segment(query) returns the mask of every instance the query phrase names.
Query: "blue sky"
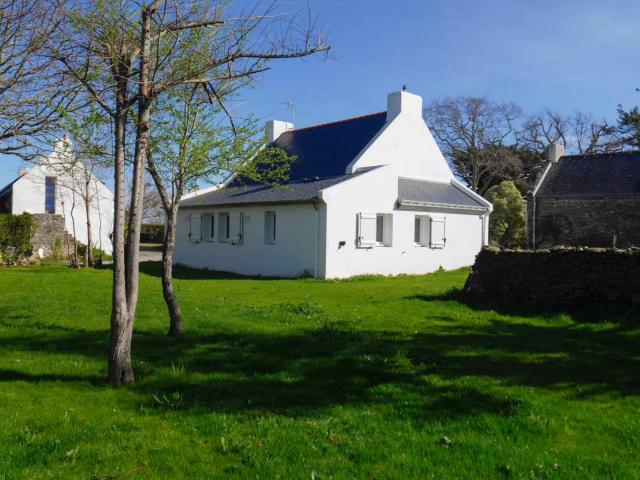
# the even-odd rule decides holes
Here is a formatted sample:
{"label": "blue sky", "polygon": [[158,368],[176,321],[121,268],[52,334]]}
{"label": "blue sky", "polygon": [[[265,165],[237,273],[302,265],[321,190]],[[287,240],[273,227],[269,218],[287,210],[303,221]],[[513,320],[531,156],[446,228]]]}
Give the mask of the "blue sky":
{"label": "blue sky", "polygon": [[[284,103],[290,98],[296,103],[296,126],[300,127],[383,110],[386,106],[386,94],[406,84],[411,92],[421,95],[425,101],[456,95],[485,95],[497,100],[514,101],[529,113],[548,107],[565,113],[578,109],[613,120],[618,102],[628,106],[640,104],[640,94],[634,91],[640,84],[640,1],[636,0],[373,0],[309,0],[326,31],[332,48],[329,60],[313,59],[276,62],[255,89],[247,92],[240,110],[257,114],[260,118],[290,120],[291,114]],[[17,172],[18,161],[5,159],[0,170],[0,186],[12,179]],[[292,1],[291,10],[304,7],[307,3]]]}

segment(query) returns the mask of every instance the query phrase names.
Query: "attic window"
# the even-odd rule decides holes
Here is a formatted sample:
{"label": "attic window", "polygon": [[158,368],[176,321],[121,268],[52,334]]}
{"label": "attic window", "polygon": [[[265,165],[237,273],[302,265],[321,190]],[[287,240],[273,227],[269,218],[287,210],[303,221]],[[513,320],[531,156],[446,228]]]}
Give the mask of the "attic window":
{"label": "attic window", "polygon": [[45,177],[45,213],[54,214],[56,213],[56,177]]}

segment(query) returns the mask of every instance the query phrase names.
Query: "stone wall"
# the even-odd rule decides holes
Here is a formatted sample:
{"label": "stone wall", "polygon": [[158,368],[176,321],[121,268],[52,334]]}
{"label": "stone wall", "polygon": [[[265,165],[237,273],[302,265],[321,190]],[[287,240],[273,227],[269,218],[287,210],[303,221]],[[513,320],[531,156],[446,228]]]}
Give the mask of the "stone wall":
{"label": "stone wall", "polygon": [[493,303],[509,305],[529,305],[541,308],[552,306],[617,305],[640,304],[640,249],[616,250],[611,249],[579,248],[526,251],[501,250],[489,247],[482,250],[478,255],[464,289],[465,299],[489,304]]}
{"label": "stone wall", "polygon": [[[610,248],[615,246],[619,248],[640,247],[640,196],[630,197],[604,197],[540,198],[536,199],[535,210],[535,248],[550,248],[556,246],[581,246]],[[533,201],[528,202],[528,231],[529,247],[533,247]]]}
{"label": "stone wall", "polygon": [[[32,239],[33,252],[33,256],[38,256],[39,249],[43,249],[43,256],[48,257],[53,256],[56,239],[60,239],[62,249],[61,253],[64,257],[66,254],[66,242],[67,234],[63,217],[55,214],[33,214],[35,229],[34,235]],[[73,238],[69,235],[69,241]]]}

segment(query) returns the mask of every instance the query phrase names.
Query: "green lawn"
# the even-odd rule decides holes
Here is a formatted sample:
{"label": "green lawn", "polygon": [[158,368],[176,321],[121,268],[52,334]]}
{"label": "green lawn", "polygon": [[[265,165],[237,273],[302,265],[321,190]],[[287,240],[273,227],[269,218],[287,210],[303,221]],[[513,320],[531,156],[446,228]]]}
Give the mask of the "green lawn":
{"label": "green lawn", "polygon": [[76,271],[59,266],[0,269],[0,478],[170,479],[185,478],[341,479],[346,478],[640,478],[640,329],[627,324],[575,324],[570,316],[517,316],[470,308],[442,294],[465,283],[466,270],[415,277],[367,278],[345,281],[226,279],[188,271],[178,272],[177,288],[186,320],[186,335],[178,340],[166,337],[167,320],[156,266],[145,265],[133,348],[137,382],[133,387],[113,391],[105,382],[111,279],[109,270]]}

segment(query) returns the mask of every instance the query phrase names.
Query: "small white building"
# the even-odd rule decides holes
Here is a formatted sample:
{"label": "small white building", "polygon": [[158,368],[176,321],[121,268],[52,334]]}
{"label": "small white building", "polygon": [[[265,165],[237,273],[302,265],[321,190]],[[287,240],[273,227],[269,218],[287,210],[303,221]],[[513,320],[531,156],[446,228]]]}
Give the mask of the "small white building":
{"label": "small white building", "polygon": [[295,157],[286,185],[271,188],[233,176],[219,188],[210,188],[185,197],[180,204],[174,263],[195,267],[251,275],[286,277],[309,275],[319,278],[341,278],[365,274],[419,274],[432,272],[440,268],[453,269],[472,264],[476,254],[488,240],[488,220],[492,205],[456,180],[423,119],[422,97],[403,91],[388,95],[387,111],[332,123],[297,129],[291,123],[272,121],[267,126],[271,142]]}
{"label": "small white building", "polygon": [[103,182],[98,179],[84,162],[76,161],[72,154],[69,140],[67,139],[57,142],[55,149],[49,156],[42,158],[33,168],[21,170],[19,177],[0,190],[0,212],[16,215],[27,213],[38,215],[48,214],[62,216],[67,234],[74,235],[80,243],[87,245],[88,234],[85,198],[90,202],[90,218],[93,246],[101,249],[110,255],[112,251],[111,236],[113,229],[114,196]]}

